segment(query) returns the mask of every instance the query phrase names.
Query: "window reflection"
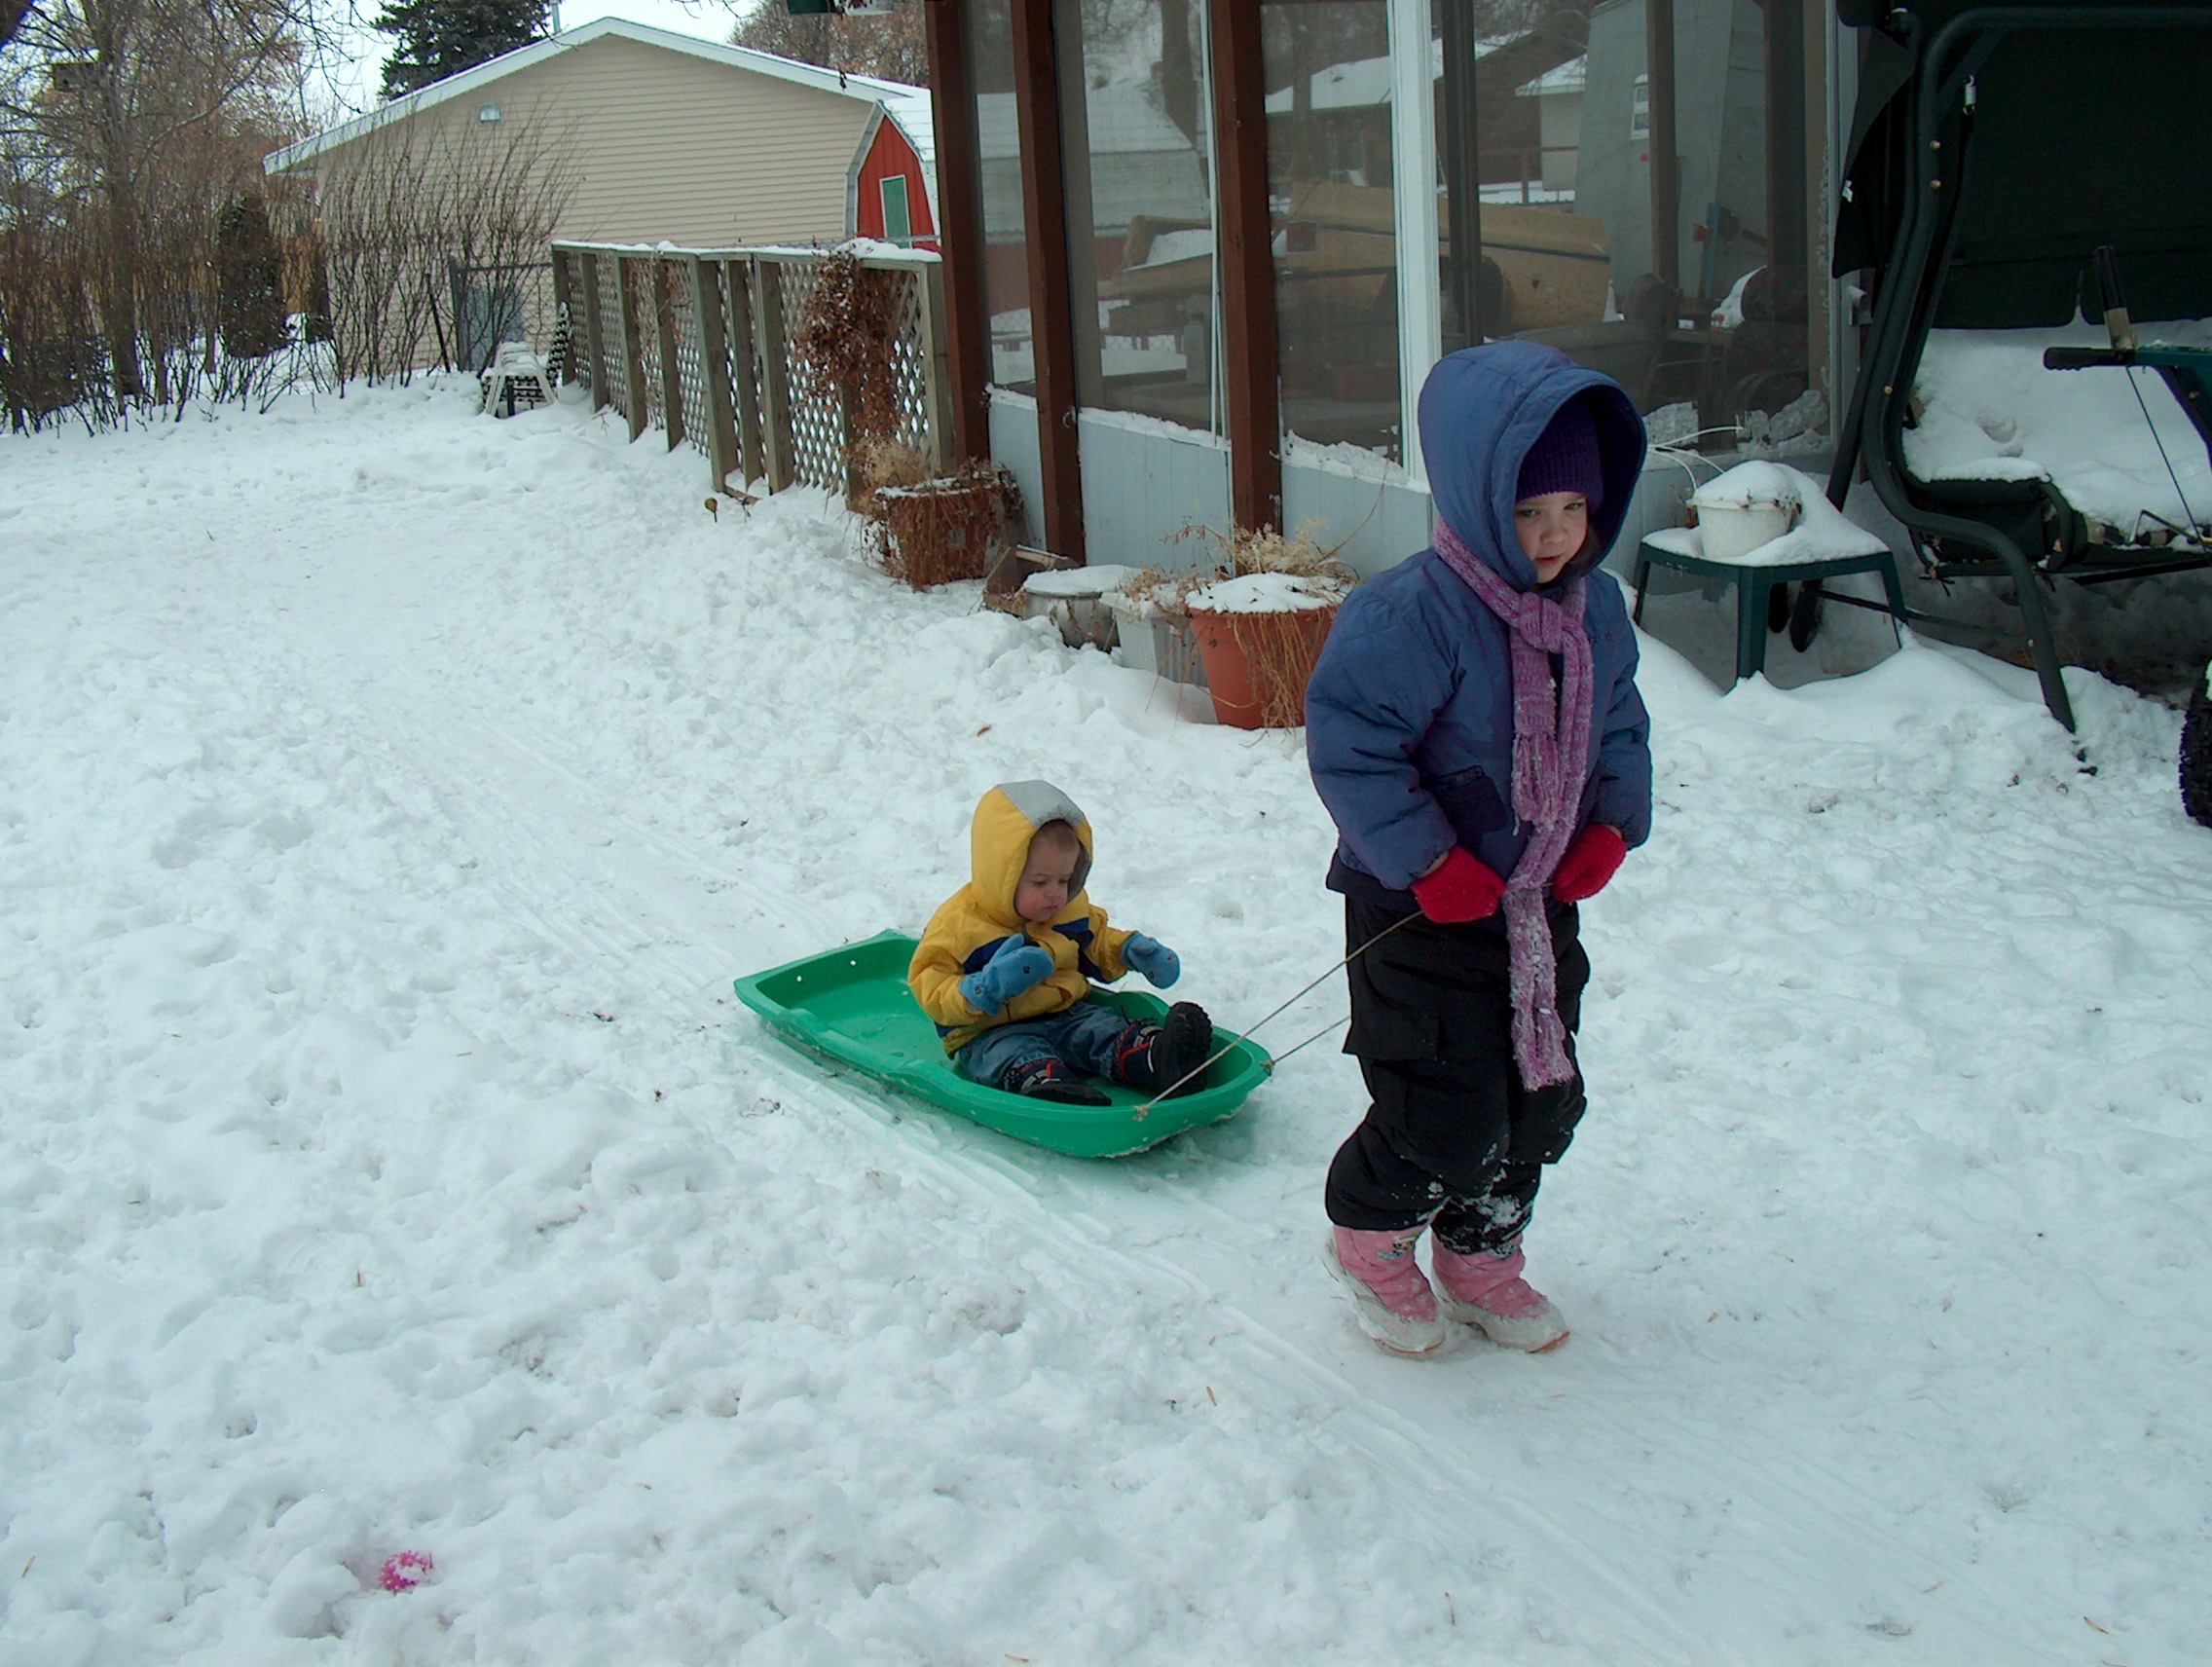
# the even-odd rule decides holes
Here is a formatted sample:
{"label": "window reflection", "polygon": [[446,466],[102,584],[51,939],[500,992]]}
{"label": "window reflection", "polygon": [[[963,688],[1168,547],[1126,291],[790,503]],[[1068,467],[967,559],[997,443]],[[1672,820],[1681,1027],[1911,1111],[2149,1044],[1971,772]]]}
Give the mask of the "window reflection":
{"label": "window reflection", "polygon": [[[1824,426],[1825,410],[1811,384],[1805,197],[1803,0],[1653,0],[1662,28],[1671,13],[1672,64],[1653,64],[1645,0],[1433,0],[1438,78],[1439,186],[1446,207],[1441,280],[1445,350],[1505,335],[1549,342],[1620,381],[1646,413],[1664,412],[1655,438],[1752,420],[1753,431],[1777,438]],[[1652,143],[1672,111],[1675,140],[1674,223],[1655,227],[1653,205],[1667,195]]]}
{"label": "window reflection", "polygon": [[970,0],[966,36],[977,107],[980,210],[984,247],[982,278],[989,338],[991,382],[1023,392],[1034,392],[1035,370],[1030,318],[1020,141],[1014,90],[1014,76],[1009,0]]}
{"label": "window reflection", "polygon": [[1220,310],[1213,211],[1213,161],[1202,0],[1157,0],[1147,5],[1115,5],[1093,0],[1058,0],[1053,17],[1060,67],[1072,303],[1079,402],[1085,407],[1141,413],[1214,433],[1222,429],[1214,371]]}
{"label": "window reflection", "polygon": [[1286,435],[1320,445],[1351,444],[1398,459],[1401,427],[1390,57],[1385,7],[1380,0],[1271,0],[1261,12],[1282,429]]}

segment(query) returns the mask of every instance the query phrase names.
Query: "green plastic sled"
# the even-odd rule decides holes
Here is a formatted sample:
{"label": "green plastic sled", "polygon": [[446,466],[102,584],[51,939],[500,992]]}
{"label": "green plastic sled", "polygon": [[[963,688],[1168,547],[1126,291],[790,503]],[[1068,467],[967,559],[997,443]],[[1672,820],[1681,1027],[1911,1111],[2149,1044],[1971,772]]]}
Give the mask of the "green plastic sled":
{"label": "green plastic sled", "polygon": [[[1057,1152],[1078,1157],[1116,1157],[1142,1151],[1179,1132],[1231,1116],[1272,1067],[1266,1051],[1227,1031],[1215,1031],[1215,1049],[1230,1048],[1209,1069],[1203,1090],[1140,1110],[1149,1094],[1105,1084],[1113,1103],[1096,1107],[1056,1104],[982,1087],[958,1075],[905,982],[916,941],[894,932],[734,981],[737,996],[771,1026],[798,1044],[1002,1133]],[[1160,1017],[1167,1005],[1153,994],[1100,989],[1095,996],[1130,1017]]]}

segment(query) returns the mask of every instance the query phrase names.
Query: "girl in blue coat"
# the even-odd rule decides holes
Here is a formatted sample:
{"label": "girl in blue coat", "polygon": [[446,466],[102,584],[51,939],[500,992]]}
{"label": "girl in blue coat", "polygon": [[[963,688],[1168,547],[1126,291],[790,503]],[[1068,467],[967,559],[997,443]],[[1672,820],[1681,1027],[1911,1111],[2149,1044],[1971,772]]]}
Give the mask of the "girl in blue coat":
{"label": "girl in blue coat", "polygon": [[[1645,454],[1642,423],[1621,388],[1547,347],[1508,341],[1452,353],[1437,365],[1422,389],[1418,419],[1438,517],[1433,546],[1357,588],[1342,609],[1306,694],[1311,778],[1341,835],[1327,883],[1345,897],[1352,1015],[1346,1050],[1358,1057],[1373,1103],[1330,1167],[1328,1264],[1355,1297],[1360,1326],[1383,1348],[1414,1354],[1435,1349],[1456,1319],[1511,1348],[1545,1350],[1567,1336],[1557,1309],[1524,1279],[1523,1238],[1543,1167],[1563,1156],[1586,1103],[1572,1045],[1590,966],[1578,940],[1576,906],[1599,891],[1650,830],[1648,720],[1634,681],[1638,650],[1618,584],[1598,568],[1618,533]],[[1424,1230],[1432,1236],[1433,1288],[1414,1254]]]}

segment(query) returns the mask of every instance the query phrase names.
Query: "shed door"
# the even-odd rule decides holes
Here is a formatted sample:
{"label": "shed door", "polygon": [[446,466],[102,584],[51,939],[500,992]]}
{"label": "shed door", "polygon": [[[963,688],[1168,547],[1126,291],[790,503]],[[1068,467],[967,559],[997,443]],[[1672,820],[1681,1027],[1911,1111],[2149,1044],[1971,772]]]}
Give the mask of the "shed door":
{"label": "shed door", "polygon": [[909,213],[907,181],[903,174],[883,178],[880,182],[880,191],[885,240],[902,246],[911,244],[911,226]]}

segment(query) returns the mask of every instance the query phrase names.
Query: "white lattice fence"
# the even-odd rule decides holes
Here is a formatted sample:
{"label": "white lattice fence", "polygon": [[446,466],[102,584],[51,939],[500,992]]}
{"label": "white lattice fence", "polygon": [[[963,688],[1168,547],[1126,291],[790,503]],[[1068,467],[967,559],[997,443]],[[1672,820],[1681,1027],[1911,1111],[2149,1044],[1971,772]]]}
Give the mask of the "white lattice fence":
{"label": "white lattice fence", "polygon": [[928,327],[928,293],[922,273],[914,271],[897,273],[898,320],[893,349],[899,421],[894,438],[929,457],[933,422],[932,399],[931,333]]}
{"label": "white lattice fence", "polygon": [[766,476],[761,415],[765,398],[756,317],[758,287],[754,281],[752,262],[730,258],[711,263],[720,284],[724,318],[727,326],[726,360],[737,442],[731,460],[748,479]]}
{"label": "white lattice fence", "polygon": [[701,323],[692,287],[693,263],[686,259],[661,262],[671,314],[683,429],[688,444],[712,460],[714,449],[714,421]]}
{"label": "white lattice fence", "polygon": [[620,361],[622,336],[620,261],[615,256],[596,255],[596,286],[600,316],[602,344],[608,363],[592,365],[593,385],[600,397],[625,417],[631,416],[629,380]]}
{"label": "white lattice fence", "polygon": [[[840,495],[846,488],[846,417],[835,396],[816,388],[800,361],[789,357],[791,458],[797,480]],[[788,346],[800,340],[820,269],[813,260],[782,260],[780,288],[784,341]]]}
{"label": "white lattice fence", "polygon": [[636,350],[642,368],[648,426],[665,429],[669,426],[664,403],[658,311],[662,303],[661,261],[645,257],[621,263],[632,288],[632,315],[637,326]]}
{"label": "white lattice fence", "polygon": [[[632,421],[633,433],[649,426],[670,432],[670,391],[682,401],[676,427],[711,463],[717,487],[731,473],[764,470],[772,490],[796,481],[839,494],[846,489],[848,421],[839,395],[813,388],[791,346],[803,337],[823,254],[786,250],[676,250],[564,243],[555,246],[580,279],[588,261],[598,297],[599,353],[579,340],[578,369],[589,376],[597,405],[609,405]],[[895,381],[896,437],[940,466],[947,461],[936,332],[941,268],[933,256],[866,257],[862,266],[893,275],[886,288],[896,315],[889,344]],[[712,291],[722,338],[717,344],[691,282],[695,260],[701,285]],[[671,362],[663,375],[664,342]]]}

